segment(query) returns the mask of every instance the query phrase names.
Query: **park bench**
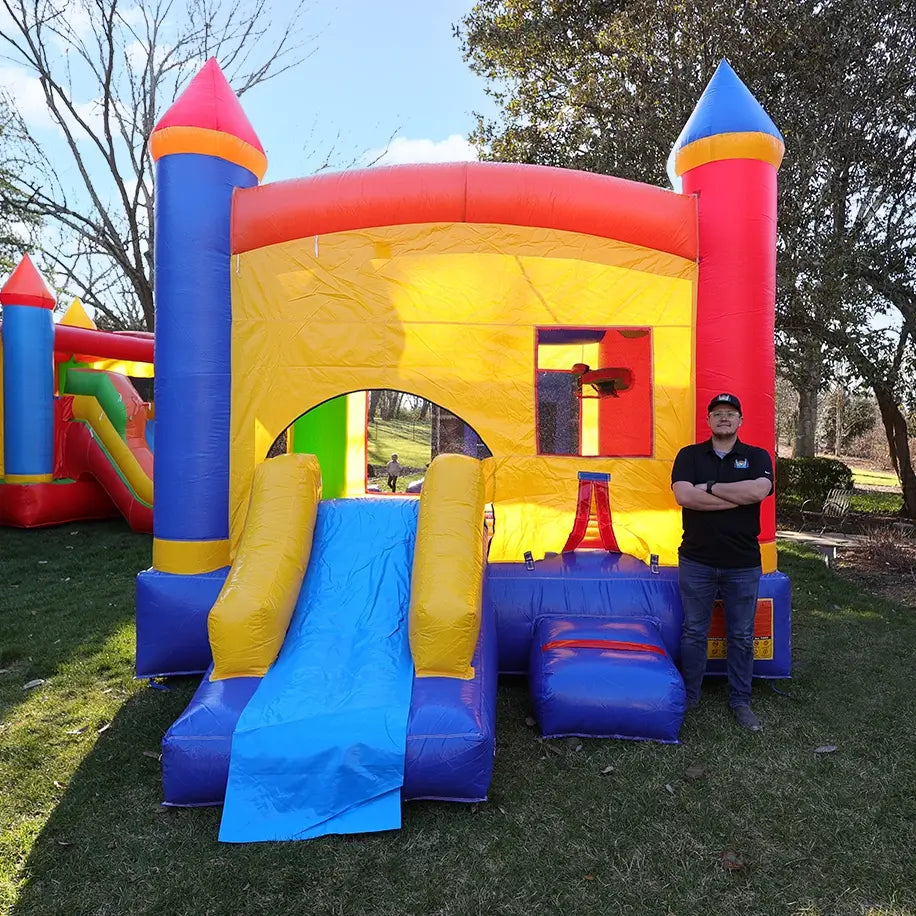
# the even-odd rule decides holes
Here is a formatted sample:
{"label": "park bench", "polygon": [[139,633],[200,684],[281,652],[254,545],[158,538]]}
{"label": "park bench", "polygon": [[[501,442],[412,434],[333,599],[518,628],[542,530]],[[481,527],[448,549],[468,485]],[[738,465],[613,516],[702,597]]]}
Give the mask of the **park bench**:
{"label": "park bench", "polygon": [[820,533],[824,532],[828,526],[841,531],[849,514],[851,489],[833,488],[822,501],[815,499],[808,499],[802,504],[803,526],[807,523],[808,519],[813,519],[815,524],[820,524]]}

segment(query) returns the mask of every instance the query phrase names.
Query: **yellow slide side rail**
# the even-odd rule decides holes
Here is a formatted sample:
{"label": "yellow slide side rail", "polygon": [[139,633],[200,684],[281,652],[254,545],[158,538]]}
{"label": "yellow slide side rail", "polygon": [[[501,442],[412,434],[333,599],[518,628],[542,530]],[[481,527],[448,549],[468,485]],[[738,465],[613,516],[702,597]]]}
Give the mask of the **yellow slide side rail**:
{"label": "yellow slide side rail", "polygon": [[214,662],[211,680],[245,676],[262,677],[278,655],[296,604],[308,564],[321,489],[320,465],[315,455],[287,454],[271,458],[256,468],[246,521],[237,552],[223,587],[208,617],[208,631]]}
{"label": "yellow slide side rail", "polygon": [[136,457],[114,427],[98,400],[90,395],[76,395],[72,397],[74,417],[86,422],[97,436],[137,498],[149,506],[153,506],[153,482],[140,465]]}
{"label": "yellow slide side rail", "polygon": [[448,454],[435,457],[423,481],[411,585],[409,632],[411,650],[417,677],[440,676],[469,679],[475,675],[471,663],[480,632],[484,561],[484,476],[481,462],[465,456]]}

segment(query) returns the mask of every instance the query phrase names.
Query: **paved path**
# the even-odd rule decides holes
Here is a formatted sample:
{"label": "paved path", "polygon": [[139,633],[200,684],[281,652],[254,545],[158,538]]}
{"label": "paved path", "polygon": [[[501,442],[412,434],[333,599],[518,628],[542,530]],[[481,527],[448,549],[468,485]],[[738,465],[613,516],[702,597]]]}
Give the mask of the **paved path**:
{"label": "paved path", "polygon": [[777,530],[776,534],[778,539],[790,540],[804,544],[822,554],[825,563],[829,568],[835,559],[839,548],[848,550],[856,547],[857,543],[862,539],[862,535],[826,531],[822,533],[785,530]]}
{"label": "paved path", "polygon": [[848,547],[853,546],[861,540],[862,535],[826,531],[822,533],[814,532],[805,532],[789,530],[776,530],[777,538],[796,541],[816,546]]}

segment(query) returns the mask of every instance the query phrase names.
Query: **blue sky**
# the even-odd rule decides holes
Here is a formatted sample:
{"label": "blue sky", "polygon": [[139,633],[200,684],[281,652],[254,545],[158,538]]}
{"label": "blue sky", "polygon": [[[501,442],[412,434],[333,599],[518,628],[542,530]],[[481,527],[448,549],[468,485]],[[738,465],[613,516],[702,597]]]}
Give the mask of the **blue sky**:
{"label": "blue sky", "polygon": [[[451,26],[473,7],[473,0],[314,0],[303,22],[303,33],[311,38],[315,50],[299,67],[247,92],[241,101],[269,157],[267,180],[278,180],[312,173],[326,163],[335,169],[365,165],[388,147],[386,162],[435,161],[473,158],[474,153],[465,140],[474,125],[474,112],[495,113],[482,83],[464,63]],[[0,89],[9,93],[42,143],[60,142],[61,135],[48,116],[36,78],[12,59],[0,57]],[[89,34],[87,13],[76,0],[70,0],[69,23],[79,34]],[[94,103],[92,90],[77,83],[74,97],[80,110],[91,122]],[[128,3],[121,6],[122,15],[129,21],[138,11]],[[71,164],[61,160],[64,176]]]}
{"label": "blue sky", "polygon": [[316,3],[317,43],[314,55],[293,72],[249,92],[242,99],[246,111],[268,154],[268,182],[311,173],[329,156],[336,169],[359,164],[388,146],[387,162],[467,158],[473,155],[463,140],[474,126],[474,111],[493,115],[494,108],[484,91],[484,85],[463,62],[458,41],[452,35],[452,24],[471,9],[474,0],[339,0],[335,5]]}
{"label": "blue sky", "polygon": [[[477,155],[466,139],[476,123],[474,111],[493,117],[496,108],[486,94],[484,84],[464,63],[452,26],[473,7],[473,0],[313,0],[302,22],[302,33],[309,38],[314,51],[298,67],[247,92],[241,102],[268,155],[267,182],[309,175],[323,168],[339,170],[372,164],[467,160]],[[63,131],[50,118],[37,77],[20,63],[4,42],[0,42],[0,91],[11,97],[52,163],[57,180],[74,206],[91,209],[77,163],[65,148]],[[99,84],[88,77],[70,48],[73,67],[72,98],[82,118],[99,131]],[[81,158],[103,201],[119,199],[109,172],[85,134],[77,132]],[[92,5],[84,0],[64,0],[66,25],[78,39],[92,43]],[[124,0],[119,5],[127,54],[131,51],[130,26],[144,30],[136,0]],[[50,54],[69,48],[64,42],[47,37]],[[0,32],[16,35],[0,6]],[[259,62],[270,45],[268,36],[251,57]],[[125,157],[125,184],[130,192],[136,184]],[[267,8],[289,9],[288,0],[274,0]],[[58,77],[62,79],[61,60],[55,61]],[[167,48],[169,37],[163,35],[160,42]]]}

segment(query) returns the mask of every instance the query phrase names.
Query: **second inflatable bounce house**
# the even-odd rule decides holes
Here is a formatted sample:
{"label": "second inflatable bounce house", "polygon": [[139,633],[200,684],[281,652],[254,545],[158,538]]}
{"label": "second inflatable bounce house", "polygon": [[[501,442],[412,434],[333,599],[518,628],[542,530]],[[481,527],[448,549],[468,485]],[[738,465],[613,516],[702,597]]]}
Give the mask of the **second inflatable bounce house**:
{"label": "second inflatable bounce house", "polygon": [[122,515],[134,531],[152,531],[154,421],[150,404],[139,395],[133,381],[152,378],[154,342],[152,333],[99,331],[76,299],[57,324],[52,317],[56,299],[27,255],[0,289],[3,319],[0,329],[0,525],[28,528]]}
{"label": "second inflatable bounce house", "polygon": [[[677,666],[681,617],[676,565],[682,523],[669,483],[678,448],[707,436],[704,407],[719,391],[735,391],[744,405],[743,438],[774,451],[775,182],[784,144],[775,126],[726,62],[720,65],[673,149],[680,192],[569,170],[482,162],[382,168],[259,185],[267,164],[261,145],[215,61],[208,62],[158,124],[150,141],[157,163],[156,262],[156,441],[153,567],[137,579],[137,674],[146,677],[203,672],[200,689],[163,741],[163,780],[167,805],[224,804],[220,837],[227,841],[285,839],[398,827],[403,799],[481,800],[488,794],[495,744],[495,698],[498,673],[528,673],[542,732],[676,741],[685,709]],[[425,398],[463,420],[486,456],[443,455],[432,460],[419,497],[366,495],[365,468],[340,469],[350,426],[367,390],[388,388]],[[773,498],[763,504],[763,576],[755,635],[756,675],[787,677],[790,663],[789,582],[777,569]],[[312,417],[313,454],[267,454],[302,417]],[[727,642],[718,621],[710,635],[710,671],[722,671]]]}

